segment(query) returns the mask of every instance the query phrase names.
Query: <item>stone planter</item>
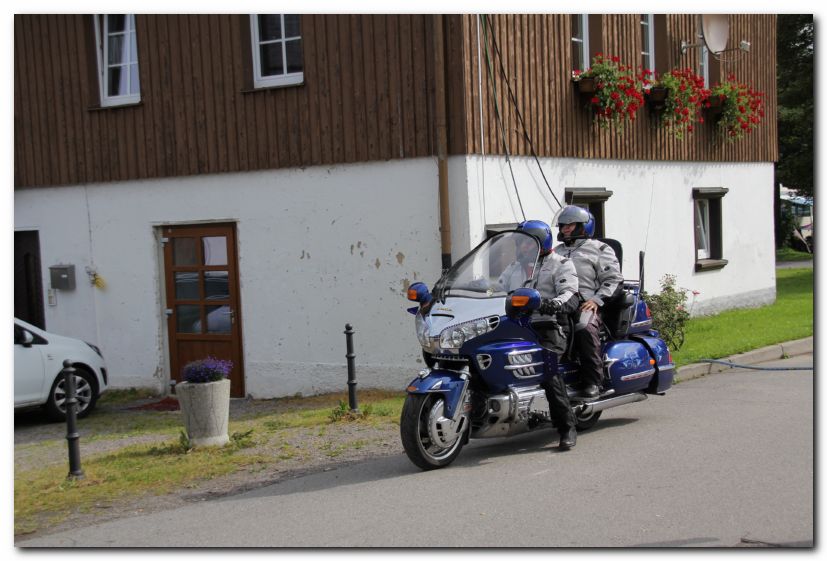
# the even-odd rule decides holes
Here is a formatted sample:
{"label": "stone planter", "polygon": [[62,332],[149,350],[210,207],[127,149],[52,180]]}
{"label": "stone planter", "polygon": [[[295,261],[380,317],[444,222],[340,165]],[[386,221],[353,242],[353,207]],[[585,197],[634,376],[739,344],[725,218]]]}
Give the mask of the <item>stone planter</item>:
{"label": "stone planter", "polygon": [[176,385],[175,389],[182,413],[187,434],[193,446],[221,446],[229,442],[228,430],[230,395],[230,379],[204,383],[195,383],[183,382]]}

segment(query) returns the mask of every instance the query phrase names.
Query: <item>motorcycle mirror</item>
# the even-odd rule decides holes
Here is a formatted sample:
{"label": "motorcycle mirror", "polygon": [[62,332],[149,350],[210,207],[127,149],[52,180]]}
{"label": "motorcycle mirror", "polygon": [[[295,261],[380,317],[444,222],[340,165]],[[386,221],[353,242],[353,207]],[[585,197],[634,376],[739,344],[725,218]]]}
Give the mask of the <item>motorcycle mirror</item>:
{"label": "motorcycle mirror", "polygon": [[529,314],[538,309],[541,303],[541,298],[540,294],[536,289],[528,288],[519,288],[506,297],[506,314],[511,318],[524,314]]}
{"label": "motorcycle mirror", "polygon": [[407,295],[408,300],[417,302],[421,305],[427,304],[432,298],[432,297],[425,283],[419,282],[413,284],[408,288]]}

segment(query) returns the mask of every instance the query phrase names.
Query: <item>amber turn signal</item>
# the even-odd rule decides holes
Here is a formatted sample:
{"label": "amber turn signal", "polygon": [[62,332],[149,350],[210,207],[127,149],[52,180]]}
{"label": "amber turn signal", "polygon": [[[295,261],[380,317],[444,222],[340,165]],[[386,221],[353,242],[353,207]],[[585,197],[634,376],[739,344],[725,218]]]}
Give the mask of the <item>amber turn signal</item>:
{"label": "amber turn signal", "polygon": [[512,307],[523,307],[527,305],[529,301],[529,296],[512,296],[511,303]]}
{"label": "amber turn signal", "polygon": [[412,301],[417,301],[417,291],[414,289],[408,289],[407,294],[407,298]]}

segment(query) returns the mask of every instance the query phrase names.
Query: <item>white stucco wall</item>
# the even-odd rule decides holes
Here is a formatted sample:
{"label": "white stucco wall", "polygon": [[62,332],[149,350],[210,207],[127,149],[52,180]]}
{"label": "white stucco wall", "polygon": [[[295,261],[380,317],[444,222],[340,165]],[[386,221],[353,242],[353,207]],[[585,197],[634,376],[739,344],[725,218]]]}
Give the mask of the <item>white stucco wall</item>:
{"label": "white stucco wall", "polygon": [[[602,187],[614,193],[605,204],[605,234],[622,242],[624,250],[623,272],[627,278],[637,279],[639,275],[638,254],[643,249],[646,253],[645,284],[649,291],[658,292],[662,275],[675,274],[679,286],[700,292],[695,301],[693,314],[713,313],[726,308],[765,305],[775,300],[773,196],[773,167],[771,163],[717,163],[542,159],[542,168],[555,196],[564,205],[564,190],[568,187]],[[475,157],[467,159],[468,179],[466,186],[470,203],[468,213],[471,247],[482,240],[486,224],[519,222],[523,220],[508,164],[502,157]],[[701,187],[724,187],[730,190],[722,200],[723,238],[723,257],[730,262],[721,270],[695,272],[694,225],[692,189]],[[527,219],[550,221],[559,208],[547,186],[534,159],[522,157],[510,159]]]}
{"label": "white stucco wall", "polygon": [[[161,225],[211,221],[236,222],[246,391],[259,398],[347,389],[344,324],[354,324],[358,387],[403,388],[422,364],[405,293],[407,285],[420,279],[432,287],[441,267],[437,164],[429,159],[37,189],[15,190],[15,230],[39,230],[44,290],[49,287],[48,266],[74,263],[77,274],[77,290],[57,292],[55,306],[46,305],[46,330],[86,339],[101,346],[109,367],[112,387],[164,387],[170,378],[163,290],[163,261],[157,233]],[[700,292],[693,311],[699,313],[773,302],[775,287],[771,164],[672,163],[546,159],[541,164],[556,196],[562,201],[565,187],[602,187],[615,192],[605,205],[606,233],[624,243],[624,276],[638,279],[638,251],[646,250],[646,285],[652,291],[666,272],[677,275],[679,286]],[[456,157],[449,159],[451,230],[454,261],[483,239],[486,224],[516,223],[523,219],[504,158]],[[730,263],[720,270],[695,273],[692,188],[725,187],[730,190],[723,200],[723,255]],[[532,157],[511,159],[526,217],[550,221],[557,207]],[[92,287],[84,271],[93,266],[108,284],[103,291]]]}
{"label": "white stucco wall", "polygon": [[[39,230],[45,291],[49,286],[48,267],[61,262],[77,266],[77,290],[58,292],[56,306],[46,305],[46,329],[100,344],[109,367],[113,387],[151,386],[161,389],[169,379],[162,291],[163,265],[156,232],[160,225],[210,221],[236,222],[246,388],[256,398],[346,389],[344,325],[349,322],[355,326],[357,381],[361,387],[403,387],[413,376],[421,358],[404,290],[417,279],[432,283],[439,277],[440,261],[437,166],[433,158],[397,162],[130,182],[115,184],[19,190],[15,192],[15,230]],[[104,290],[92,288],[84,271],[93,265],[108,284]]]}

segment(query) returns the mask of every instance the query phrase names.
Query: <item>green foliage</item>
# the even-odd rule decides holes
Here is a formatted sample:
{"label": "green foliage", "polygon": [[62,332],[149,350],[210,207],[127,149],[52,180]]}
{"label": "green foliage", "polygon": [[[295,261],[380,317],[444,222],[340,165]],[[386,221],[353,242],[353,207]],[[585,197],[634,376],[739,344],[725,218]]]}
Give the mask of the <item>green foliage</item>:
{"label": "green foliage", "polygon": [[252,436],[254,429],[250,429],[243,432],[238,431],[234,432],[230,435],[230,444],[233,448],[238,449],[253,447],[256,443]]}
{"label": "green foliage", "polygon": [[674,351],[680,348],[684,342],[684,329],[690,314],[686,309],[687,291],[676,286],[676,279],[674,275],[667,274],[661,280],[661,294],[652,294],[644,293],[644,298],[652,314],[653,327],[658,331],[670,350]]}
{"label": "green foliage", "polygon": [[704,358],[716,359],[783,342],[812,336],[814,311],[813,300],[813,268],[798,269],[783,269],[777,271],[777,296],[774,304],[757,308],[730,310],[710,317],[695,317],[688,321],[685,330],[685,346],[673,354],[673,359],[678,366],[689,364]]}
{"label": "green foliage", "polygon": [[373,413],[373,406],[369,404],[360,409],[350,410],[348,403],[340,400],[338,406],[331,411],[329,418],[331,422],[346,421],[353,421],[366,419]]}
{"label": "green foliage", "polygon": [[625,123],[634,120],[637,112],[643,105],[642,83],[631,66],[623,64],[617,56],[604,55],[599,52],[593,59],[591,66],[586,72],[574,71],[573,80],[577,81],[587,78],[594,78],[596,90],[590,100],[589,105],[593,113],[595,120],[601,128],[608,128],[610,124],[614,124],[618,130],[622,130]]}
{"label": "green foliage", "polygon": [[799,194],[813,196],[814,189],[814,27],[812,14],[778,14],[777,19],[778,24],[777,43],[777,75],[779,158],[777,169],[776,181],[796,189]]}
{"label": "green foliage", "polygon": [[777,247],[793,247],[794,232],[797,226],[796,219],[788,206],[782,203],[780,210],[779,217]]}
{"label": "green foliage", "polygon": [[730,74],[725,81],[714,86],[711,90],[709,103],[719,100],[722,105],[722,111],[718,121],[718,129],[726,141],[736,141],[751,133],[761,122],[765,116],[764,105],[764,93],[756,90],[744,83],[739,82],[734,75]]}
{"label": "green foliage", "polygon": [[796,250],[788,247],[784,247],[776,251],[776,262],[803,261],[813,261],[813,254]]}

